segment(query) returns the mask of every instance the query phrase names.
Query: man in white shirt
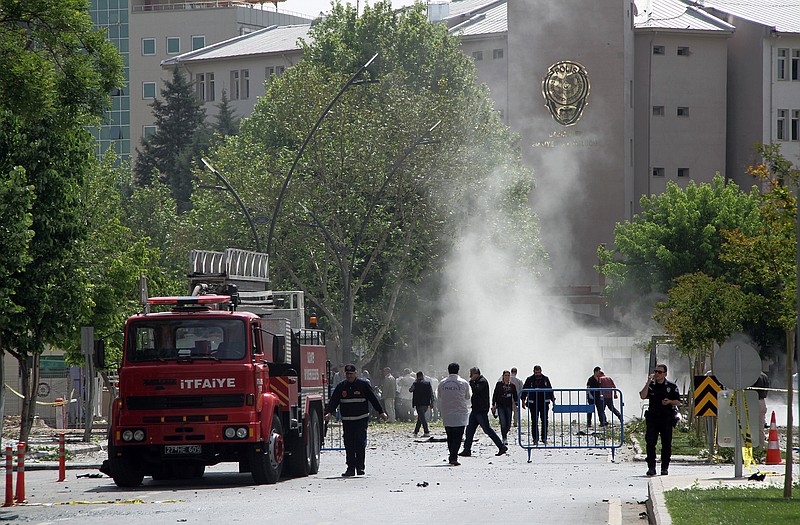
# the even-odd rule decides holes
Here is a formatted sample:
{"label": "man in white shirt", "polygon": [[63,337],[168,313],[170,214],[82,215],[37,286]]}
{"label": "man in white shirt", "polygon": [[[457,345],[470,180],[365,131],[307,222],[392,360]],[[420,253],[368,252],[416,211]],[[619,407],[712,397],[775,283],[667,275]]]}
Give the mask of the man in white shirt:
{"label": "man in white shirt", "polygon": [[[523,382],[517,375],[518,371],[516,367],[512,367],[510,371],[511,375],[510,380],[515,386],[517,390],[518,396],[523,386]],[[512,426],[517,427],[517,421],[519,417],[517,413],[518,411],[518,406],[516,403],[512,405],[513,411]]]}
{"label": "man in white shirt", "polygon": [[441,381],[437,390],[443,424],[446,430],[449,453],[448,461],[451,466],[459,466],[458,453],[466,426],[469,419],[469,404],[471,393],[469,383],[458,375],[460,367],[458,363],[449,363],[448,368],[449,376]]}

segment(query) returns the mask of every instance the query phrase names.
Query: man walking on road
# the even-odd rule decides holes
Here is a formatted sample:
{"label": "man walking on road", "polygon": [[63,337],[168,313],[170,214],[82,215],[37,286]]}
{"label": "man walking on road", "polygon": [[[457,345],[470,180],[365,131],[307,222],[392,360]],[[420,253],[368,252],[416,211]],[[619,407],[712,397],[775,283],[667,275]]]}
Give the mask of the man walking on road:
{"label": "man walking on road", "polygon": [[449,454],[448,461],[451,466],[459,466],[458,453],[466,424],[469,418],[468,402],[470,398],[470,385],[458,375],[460,367],[458,363],[449,363],[448,368],[448,376],[440,382],[437,392],[443,424],[446,432]]}
{"label": "man walking on road", "polygon": [[392,376],[390,367],[385,367],[383,370],[383,378],[381,384],[381,392],[384,405],[384,412],[388,414],[388,422],[395,422],[396,418],[395,401],[397,384],[396,383],[396,379]]}
{"label": "man walking on road", "polygon": [[547,440],[548,422],[549,402],[555,403],[555,398],[549,378],[542,374],[542,369],[540,365],[535,365],[533,369],[533,374],[527,378],[523,386],[523,390],[528,389],[541,389],[541,391],[533,393],[529,396],[523,391],[520,401],[524,403],[527,397],[527,405],[530,411],[530,418],[531,432],[534,444],[538,443],[540,435],[539,428],[539,421],[541,418],[541,440],[542,444],[546,444]]}
{"label": "man walking on road", "polygon": [[672,433],[676,418],[675,410],[681,403],[677,385],[667,380],[667,365],[658,363],[652,373],[648,377],[647,382],[640,392],[640,399],[649,399],[649,406],[645,413],[646,427],[647,476],[656,476],[656,446],[659,435],[661,439],[661,475],[667,475],[671,456]]}
{"label": "man walking on road", "polygon": [[620,425],[622,425],[622,414],[614,407],[614,399],[618,399],[618,395],[615,383],[611,377],[606,375],[600,370],[598,379],[602,389],[601,393],[602,399],[602,413],[601,422],[602,426],[607,426],[608,422],[605,413],[605,409],[608,408],[614,415],[618,417],[620,421]]}
{"label": "man walking on road", "polygon": [[429,429],[426,417],[427,408],[433,409],[434,403],[434,396],[431,384],[425,377],[422,371],[418,371],[416,375],[416,381],[409,387],[409,391],[413,394],[412,401],[414,407],[417,413],[417,420],[414,432],[415,437],[417,436],[421,426],[423,427],[424,431],[423,437],[429,437]]}
{"label": "man walking on road", "polygon": [[479,425],[498,448],[497,456],[503,455],[508,451],[508,447],[504,445],[500,438],[491,427],[488,418],[490,394],[489,393],[490,387],[488,381],[482,376],[479,367],[474,367],[470,369],[470,379],[469,384],[472,391],[472,409],[469,415],[468,423],[464,445],[464,449],[458,456],[467,457],[471,456],[471,447],[475,432]]}
{"label": "man walking on road", "polygon": [[[523,382],[518,376],[518,371],[516,367],[512,367],[510,371],[510,381],[515,385],[518,396],[523,387]],[[518,411],[518,406],[516,402],[512,405],[513,411],[512,422],[512,426],[517,427]]]}
{"label": "man walking on road", "polygon": [[388,416],[384,411],[377,397],[368,383],[358,377],[355,365],[349,364],[344,367],[345,379],[335,387],[328,405],[325,411],[324,418],[327,422],[338,406],[340,409],[347,468],[342,477],[350,477],[365,474],[365,454],[370,404],[379,412],[382,419],[387,420]]}

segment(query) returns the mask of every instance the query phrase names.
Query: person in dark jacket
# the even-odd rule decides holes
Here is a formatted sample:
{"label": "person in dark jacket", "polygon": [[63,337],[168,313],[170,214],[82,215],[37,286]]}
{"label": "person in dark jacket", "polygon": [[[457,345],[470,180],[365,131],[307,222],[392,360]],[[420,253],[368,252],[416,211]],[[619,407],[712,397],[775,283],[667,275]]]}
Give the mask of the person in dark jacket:
{"label": "person in dark jacket", "polygon": [[[600,392],[599,388],[601,387],[599,378],[602,371],[600,366],[594,367],[593,374],[587,380],[587,403],[593,405],[598,414],[597,421],[601,426],[604,426],[605,417],[603,397]],[[592,427],[592,412],[587,412],[587,427]]]}
{"label": "person in dark jacket", "polygon": [[331,398],[325,410],[324,418],[327,422],[338,407],[340,411],[343,431],[343,440],[346,452],[346,459],[347,469],[341,476],[348,477],[365,474],[365,455],[370,404],[379,412],[382,419],[387,421],[388,417],[369,383],[359,378],[354,365],[349,364],[344,367],[345,379],[334,388]]}
{"label": "person in dark jacket", "polygon": [[412,403],[416,410],[417,414],[417,420],[414,432],[415,438],[418,434],[421,426],[423,427],[424,431],[423,437],[430,437],[429,429],[426,417],[426,413],[429,408],[433,410],[434,402],[434,396],[431,384],[425,377],[422,371],[416,372],[416,381],[408,388],[412,395]]}
{"label": "person in dark jacket", "polygon": [[488,417],[489,407],[489,393],[490,387],[488,381],[482,376],[479,368],[474,367],[470,369],[470,379],[469,383],[472,391],[472,408],[469,417],[463,449],[459,456],[467,457],[471,456],[471,447],[475,432],[479,425],[488,436],[489,436],[498,448],[497,456],[503,455],[508,451],[508,447],[504,445],[500,438],[490,426]]}
{"label": "person in dark jacket", "polygon": [[656,447],[659,435],[661,439],[661,475],[667,475],[671,457],[672,434],[677,407],[681,405],[679,389],[676,384],[667,380],[667,366],[660,362],[648,377],[647,382],[640,392],[640,398],[649,400],[648,408],[645,413],[646,427],[647,476],[656,476]]}
{"label": "person in dark jacket", "polygon": [[[542,374],[542,369],[540,365],[535,365],[533,369],[533,374],[527,378],[523,386],[523,391],[520,396],[522,404],[526,402],[530,412],[530,423],[532,427],[533,440],[534,444],[539,442],[539,419],[541,419],[541,443],[546,444],[547,440],[549,401],[555,402],[555,398],[549,378]],[[540,392],[533,393],[529,396],[525,389],[542,389]]]}
{"label": "person in dark jacket", "polygon": [[511,426],[511,420],[513,412],[513,407],[517,405],[518,393],[515,385],[511,380],[511,374],[509,370],[503,371],[501,380],[497,382],[493,393],[491,410],[493,415],[499,416],[502,440],[503,445],[507,445],[507,436]]}

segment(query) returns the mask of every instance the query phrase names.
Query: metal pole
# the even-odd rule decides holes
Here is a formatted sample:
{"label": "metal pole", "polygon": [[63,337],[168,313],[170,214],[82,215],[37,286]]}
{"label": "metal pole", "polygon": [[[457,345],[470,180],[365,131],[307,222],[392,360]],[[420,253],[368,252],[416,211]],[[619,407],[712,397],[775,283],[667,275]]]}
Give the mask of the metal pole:
{"label": "metal pole", "polygon": [[226,190],[232,194],[242,210],[249,225],[255,242],[257,252],[261,252],[261,247],[260,242],[255,225],[246,206],[239,195],[226,179],[214,168],[210,164],[205,158],[201,158],[201,160],[204,164],[224,185]]}
{"label": "metal pole", "polygon": [[273,238],[275,225],[285,193],[294,171],[308,143],[330,110],[342,95],[351,85],[355,84],[358,76],[369,67],[369,66],[378,56],[377,52],[373,57],[360,68],[344,85],[318,118],[315,124],[307,135],[300,149],[297,154],[289,171],[284,181],[275,205],[269,231],[266,251],[267,255],[271,255],[271,246]]}

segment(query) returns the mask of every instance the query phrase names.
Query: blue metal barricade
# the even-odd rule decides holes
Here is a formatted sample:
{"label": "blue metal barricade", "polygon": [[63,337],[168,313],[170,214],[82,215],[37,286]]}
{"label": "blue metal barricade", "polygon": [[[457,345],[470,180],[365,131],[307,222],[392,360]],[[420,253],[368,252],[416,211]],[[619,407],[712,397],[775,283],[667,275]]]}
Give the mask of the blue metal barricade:
{"label": "blue metal barricade", "polygon": [[[615,450],[624,444],[623,409],[624,405],[622,393],[619,389],[611,388],[590,389],[523,389],[520,393],[520,398],[526,398],[524,407],[520,401],[517,412],[518,444],[527,451],[529,464],[533,449],[610,449],[613,461],[615,454]],[[609,395],[616,413],[607,412],[605,398]],[[527,414],[527,422],[522,418],[523,413]]]}

